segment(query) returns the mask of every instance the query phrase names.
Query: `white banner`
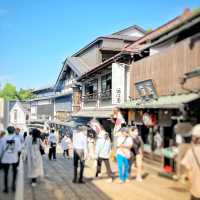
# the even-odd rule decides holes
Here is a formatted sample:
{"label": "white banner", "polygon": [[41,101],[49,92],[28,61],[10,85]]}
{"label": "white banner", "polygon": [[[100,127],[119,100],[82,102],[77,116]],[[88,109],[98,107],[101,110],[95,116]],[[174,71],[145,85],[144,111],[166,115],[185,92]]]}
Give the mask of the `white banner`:
{"label": "white banner", "polygon": [[119,104],[124,103],[125,95],[125,66],[121,64],[115,63],[113,63],[112,66],[112,104]]}

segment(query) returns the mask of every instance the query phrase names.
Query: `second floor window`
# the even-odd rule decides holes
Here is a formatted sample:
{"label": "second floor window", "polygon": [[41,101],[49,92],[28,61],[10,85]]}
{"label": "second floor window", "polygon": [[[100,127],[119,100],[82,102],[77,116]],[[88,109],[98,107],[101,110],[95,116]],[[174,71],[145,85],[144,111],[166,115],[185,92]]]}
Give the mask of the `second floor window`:
{"label": "second floor window", "polygon": [[104,93],[107,91],[111,90],[112,88],[112,77],[111,73],[108,74],[101,77],[101,92]]}
{"label": "second floor window", "polygon": [[85,95],[90,95],[98,92],[98,82],[96,78],[95,80],[94,80],[90,82],[85,85]]}

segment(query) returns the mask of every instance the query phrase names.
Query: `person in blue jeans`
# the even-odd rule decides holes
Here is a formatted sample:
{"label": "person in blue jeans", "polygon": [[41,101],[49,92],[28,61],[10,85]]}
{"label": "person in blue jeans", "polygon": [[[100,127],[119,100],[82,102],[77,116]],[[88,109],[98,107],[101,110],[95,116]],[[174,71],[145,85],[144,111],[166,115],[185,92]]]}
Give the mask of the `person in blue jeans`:
{"label": "person in blue jeans", "polygon": [[119,183],[123,183],[127,181],[128,181],[129,173],[129,160],[131,156],[131,152],[130,150],[133,144],[133,140],[132,139],[129,135],[128,132],[128,128],[121,128],[120,133],[117,139],[117,145],[116,158],[118,166],[119,182]]}

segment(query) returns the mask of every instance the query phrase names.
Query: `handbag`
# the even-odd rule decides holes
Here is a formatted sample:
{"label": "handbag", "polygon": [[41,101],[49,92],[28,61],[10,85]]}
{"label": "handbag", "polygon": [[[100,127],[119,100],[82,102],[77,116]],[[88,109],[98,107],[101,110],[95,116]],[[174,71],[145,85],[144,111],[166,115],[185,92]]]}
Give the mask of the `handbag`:
{"label": "handbag", "polygon": [[39,149],[42,156],[43,155],[45,154],[45,153],[44,149],[40,143]]}

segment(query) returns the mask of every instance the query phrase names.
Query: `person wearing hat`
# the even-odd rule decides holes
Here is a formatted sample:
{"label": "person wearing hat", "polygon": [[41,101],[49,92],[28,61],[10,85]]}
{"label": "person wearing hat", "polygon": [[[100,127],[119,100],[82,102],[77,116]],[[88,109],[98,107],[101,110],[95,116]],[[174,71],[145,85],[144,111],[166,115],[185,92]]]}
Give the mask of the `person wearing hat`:
{"label": "person wearing hat", "polygon": [[118,166],[119,182],[119,183],[123,183],[126,182],[129,176],[129,160],[131,157],[131,152],[130,150],[133,144],[133,140],[132,139],[129,135],[128,132],[128,128],[121,128],[120,130],[121,134],[118,136],[117,141],[117,145],[116,158]]}
{"label": "person wearing hat", "polygon": [[191,200],[200,200],[200,124],[196,124],[198,125],[195,125],[192,131],[192,143],[191,147],[186,153],[181,163],[186,169],[188,173],[188,178],[190,182],[190,186]]}
{"label": "person wearing hat", "polygon": [[95,156],[97,161],[97,168],[96,175],[94,176],[98,177],[98,176],[101,172],[101,170],[102,162],[106,163],[105,164],[108,176],[109,177],[108,182],[112,182],[113,178],[113,173],[112,173],[109,161],[109,159],[111,151],[111,142],[108,134],[105,130],[101,130],[97,137],[96,144]]}
{"label": "person wearing hat", "polygon": [[4,188],[3,192],[7,194],[9,190],[8,185],[8,174],[10,166],[12,166],[13,174],[12,186],[12,190],[15,191],[16,185],[17,170],[18,162],[18,154],[21,149],[21,145],[19,140],[15,137],[15,129],[13,126],[9,126],[7,129],[8,135],[4,136],[2,140],[2,143],[0,149],[0,158],[4,172]]}

